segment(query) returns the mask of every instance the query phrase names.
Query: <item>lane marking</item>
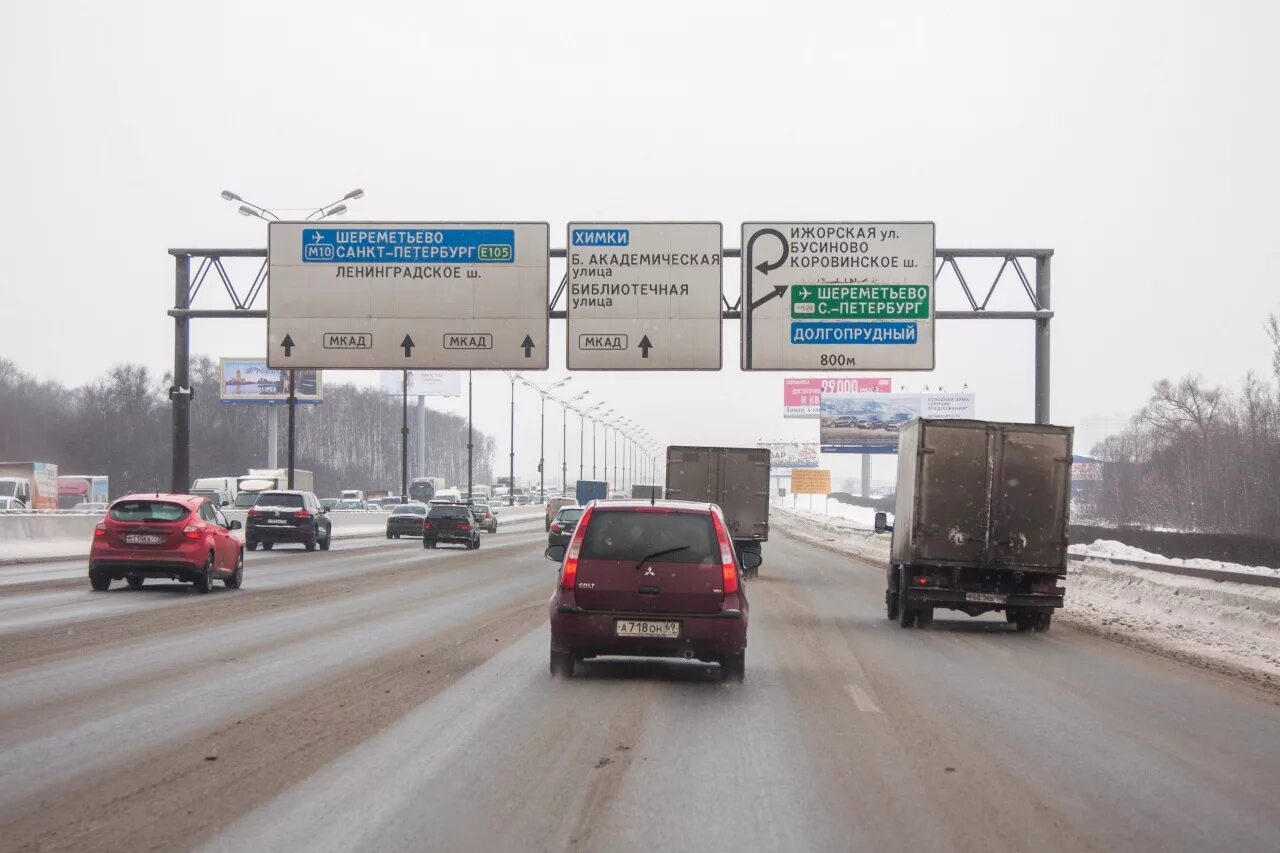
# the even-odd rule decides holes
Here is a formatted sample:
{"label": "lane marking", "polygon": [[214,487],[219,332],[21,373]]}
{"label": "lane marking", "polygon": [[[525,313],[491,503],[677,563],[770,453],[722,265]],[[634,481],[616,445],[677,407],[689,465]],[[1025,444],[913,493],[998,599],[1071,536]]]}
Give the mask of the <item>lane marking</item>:
{"label": "lane marking", "polygon": [[846,684],[845,687],[853,700],[856,707],[861,711],[865,713],[882,713],[882,711],[868,693],[858,686],[854,684]]}

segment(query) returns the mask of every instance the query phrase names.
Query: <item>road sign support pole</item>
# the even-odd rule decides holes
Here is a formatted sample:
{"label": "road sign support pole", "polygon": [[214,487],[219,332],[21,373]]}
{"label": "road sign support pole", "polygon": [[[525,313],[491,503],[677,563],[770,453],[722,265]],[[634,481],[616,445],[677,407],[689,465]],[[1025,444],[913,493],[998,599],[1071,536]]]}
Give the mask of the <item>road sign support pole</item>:
{"label": "road sign support pole", "polygon": [[604,430],[602,443],[603,447],[602,454],[602,475],[606,484],[606,498],[610,492],[609,483],[609,434],[610,424],[603,424]]}
{"label": "road sign support pole", "polygon": [[562,483],[561,487],[562,497],[567,493],[567,406],[562,403]]}
{"label": "road sign support pole", "polygon": [[[191,398],[189,374],[190,319],[179,315],[175,320],[173,384],[170,389],[171,409],[171,491],[175,493],[185,492],[190,484],[190,402]],[[187,310],[190,306],[190,257],[178,254],[175,258],[175,307]]]}
{"label": "road sign support pole", "polygon": [[278,468],[279,418],[279,413],[277,405],[266,406],[267,434],[267,458],[266,467],[270,469]]}
{"label": "road sign support pole", "polygon": [[861,495],[864,499],[871,497],[871,478],[872,458],[870,454],[860,454],[861,458],[861,479],[860,483]]}
{"label": "road sign support pole", "polygon": [[585,420],[585,414],[579,410],[580,422],[580,429],[579,452],[580,459],[579,470],[579,480],[584,480],[584,446],[585,430],[584,426]]}
{"label": "road sign support pole", "polygon": [[417,411],[417,430],[418,438],[415,456],[415,466],[416,476],[421,477],[427,476],[426,468],[427,450],[427,416],[426,395],[419,395]]}
{"label": "road sign support pole", "polygon": [[474,493],[473,472],[473,416],[472,371],[468,371],[468,438],[467,449],[468,493]]}
{"label": "road sign support pole", "polygon": [[515,382],[515,374],[511,374],[510,378],[511,386],[511,399],[510,442],[509,465],[509,506],[515,505],[514,451],[515,415],[515,400],[514,396]]}
{"label": "road sign support pole", "polygon": [[539,472],[540,486],[539,490],[540,496],[540,500],[544,505],[546,500],[545,489],[545,406],[546,394],[540,392],[540,454],[538,468]]}
{"label": "road sign support pole", "polygon": [[401,456],[401,497],[407,500],[408,482],[408,443],[409,435],[407,394],[408,386],[408,370],[403,370],[402,375],[402,420],[401,437],[402,441]]}
{"label": "road sign support pole", "polygon": [[[1050,316],[1035,319],[1035,423],[1049,423],[1051,418],[1050,403]],[[1050,272],[1051,256],[1042,254],[1036,257],[1036,298],[1038,311],[1051,312],[1051,277]]]}
{"label": "road sign support pole", "polygon": [[288,467],[287,476],[288,488],[291,490],[295,488],[296,434],[296,399],[295,370],[289,369],[287,376],[289,388],[287,402],[288,417],[287,456],[287,463]]}

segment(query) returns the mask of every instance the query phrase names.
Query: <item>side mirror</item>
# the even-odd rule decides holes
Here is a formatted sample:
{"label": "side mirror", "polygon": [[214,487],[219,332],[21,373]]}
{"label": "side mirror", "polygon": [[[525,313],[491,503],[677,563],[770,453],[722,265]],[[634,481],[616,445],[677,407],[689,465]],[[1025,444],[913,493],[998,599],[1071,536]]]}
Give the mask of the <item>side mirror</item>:
{"label": "side mirror", "polygon": [[759,552],[753,551],[745,551],[740,556],[740,561],[744,569],[754,569],[759,567],[763,561],[762,556]]}
{"label": "side mirror", "polygon": [[233,530],[242,529],[242,523],[238,520],[231,520],[228,529]]}
{"label": "side mirror", "polygon": [[887,513],[878,511],[875,515],[874,526],[875,532],[882,533],[893,531],[893,526],[887,523]]}
{"label": "side mirror", "polygon": [[547,559],[558,563],[563,562],[566,550],[565,546],[561,545],[552,545],[547,548],[544,553]]}
{"label": "side mirror", "polygon": [[327,515],[329,512],[329,508],[327,507],[322,507],[320,511],[322,515],[323,514]]}

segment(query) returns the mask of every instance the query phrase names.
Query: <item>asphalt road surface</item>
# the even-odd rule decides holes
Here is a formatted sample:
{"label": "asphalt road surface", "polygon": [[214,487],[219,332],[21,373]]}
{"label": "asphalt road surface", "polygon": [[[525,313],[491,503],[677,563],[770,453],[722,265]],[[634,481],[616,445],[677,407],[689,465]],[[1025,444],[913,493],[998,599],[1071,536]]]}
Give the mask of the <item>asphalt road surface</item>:
{"label": "asphalt road surface", "polygon": [[352,540],[327,553],[294,551],[249,554],[244,589],[200,596],[179,585],[158,583],[94,594],[84,580],[55,576],[0,587],[0,848],[7,850],[560,850],[1276,850],[1280,832],[1280,697],[1226,678],[1057,626],[1048,634],[1016,634],[1001,619],[940,616],[932,629],[905,631],[882,617],[880,569],[779,536],[766,546],[762,576],[748,585],[752,608],[746,684],[720,683],[716,667],[681,661],[588,661],[570,682],[548,676],[546,608],[556,570],[541,554],[545,539],[537,521],[485,535],[481,551],[424,550],[414,541]]}

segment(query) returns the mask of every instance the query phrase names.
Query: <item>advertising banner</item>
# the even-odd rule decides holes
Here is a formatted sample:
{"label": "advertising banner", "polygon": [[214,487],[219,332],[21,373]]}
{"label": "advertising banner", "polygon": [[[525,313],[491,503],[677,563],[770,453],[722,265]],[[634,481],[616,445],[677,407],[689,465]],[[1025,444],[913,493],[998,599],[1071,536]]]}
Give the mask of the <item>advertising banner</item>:
{"label": "advertising banner", "polygon": [[[461,386],[462,372],[450,370],[408,370],[408,388],[407,392],[409,396],[461,396]],[[382,371],[380,378],[381,388],[384,394],[400,396],[404,389],[404,375],[402,371]]]}
{"label": "advertising banner", "polygon": [[[288,370],[269,368],[263,358],[221,358],[220,363],[220,398],[224,403],[283,404],[288,400]],[[319,404],[322,400],[322,379],[320,371],[311,369],[296,369],[294,373],[297,382],[296,397],[297,404]]]}
{"label": "advertising banner", "polygon": [[792,471],[791,478],[791,490],[793,494],[813,494],[828,495],[831,490],[831,480],[830,471],[825,469],[797,469]]}
{"label": "advertising banner", "polygon": [[758,442],[758,447],[770,450],[770,468],[775,469],[804,468],[817,468],[819,463],[819,449],[817,444],[798,442]]}
{"label": "advertising banner", "polygon": [[892,380],[887,377],[803,378],[788,377],[783,379],[784,401],[784,418],[819,418],[821,395],[826,394],[887,393],[892,392]]}
{"label": "advertising banner", "polygon": [[918,417],[962,419],[975,417],[975,396],[971,394],[928,393],[924,394],[895,394],[823,395],[821,400],[820,433],[821,451],[825,453],[897,453],[898,429]]}

